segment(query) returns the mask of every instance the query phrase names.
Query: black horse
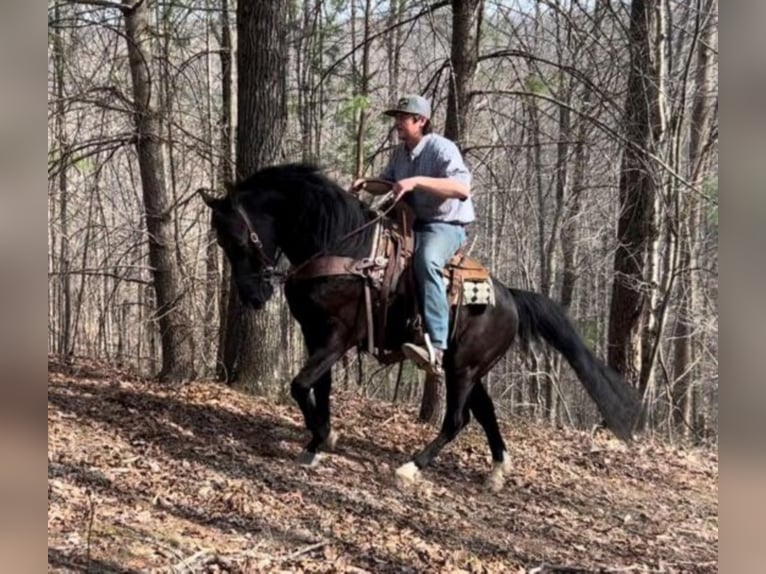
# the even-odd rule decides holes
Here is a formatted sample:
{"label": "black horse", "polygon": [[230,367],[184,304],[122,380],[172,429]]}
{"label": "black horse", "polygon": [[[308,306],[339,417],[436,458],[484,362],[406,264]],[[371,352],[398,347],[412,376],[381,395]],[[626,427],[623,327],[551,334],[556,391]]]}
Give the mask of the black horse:
{"label": "black horse", "polygon": [[[619,437],[629,441],[639,410],[635,391],[592,354],[558,305],[543,295],[507,288],[494,277],[495,305],[460,307],[454,334],[444,358],[446,389],[446,412],[438,437],[396,471],[399,478],[412,481],[467,424],[472,412],[485,431],[494,463],[487,483],[493,490],[501,487],[509,462],[491,399],[481,379],[519,337],[524,343],[540,337],[563,354],[600,410],[607,426]],[[319,254],[364,258],[370,253],[375,213],[311,165],[292,164],[265,168],[235,185],[224,198],[216,199],[201,191],[203,198],[212,211],[212,225],[229,261],[241,300],[256,310],[261,308],[273,293],[274,266],[281,250],[294,267]],[[320,451],[333,449],[337,436],[331,429],[329,402],[332,366],[351,348],[364,342],[367,334],[363,278],[354,275],[291,279],[288,274],[284,291],[292,314],[300,325],[310,356],[291,384],[291,394],[299,405],[312,438],[298,460],[303,464],[317,464]],[[406,312],[394,302],[387,321],[386,344],[392,349],[404,342]]]}

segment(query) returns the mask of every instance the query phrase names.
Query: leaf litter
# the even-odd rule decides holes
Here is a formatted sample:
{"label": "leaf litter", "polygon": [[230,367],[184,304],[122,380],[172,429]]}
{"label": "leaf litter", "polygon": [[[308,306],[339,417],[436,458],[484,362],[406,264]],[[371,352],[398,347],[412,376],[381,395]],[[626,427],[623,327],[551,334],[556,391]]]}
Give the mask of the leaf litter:
{"label": "leaf litter", "polygon": [[48,358],[48,559],[50,572],[328,572],[573,573],[610,572],[705,573],[718,571],[718,452],[684,449],[648,439],[627,447],[607,435],[544,427],[519,419],[500,421],[514,467],[502,491],[490,494],[482,485],[490,466],[485,436],[474,422],[444,451],[414,488],[397,488],[392,471],[435,436],[436,429],[416,422],[415,408],[365,398],[357,392],[336,392],[332,399],[334,429],[341,435],[336,452],[325,456],[318,468],[305,469],[294,462],[307,438],[297,406],[248,395],[218,383],[199,381],[175,385],[160,384],[83,358],[66,367]]}

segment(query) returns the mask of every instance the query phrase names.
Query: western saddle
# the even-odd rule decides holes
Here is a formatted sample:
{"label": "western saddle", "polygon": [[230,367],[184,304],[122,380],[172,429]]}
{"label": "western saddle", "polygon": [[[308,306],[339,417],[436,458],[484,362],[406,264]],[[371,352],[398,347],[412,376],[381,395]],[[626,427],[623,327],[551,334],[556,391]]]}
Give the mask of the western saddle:
{"label": "western saddle", "polygon": [[[362,259],[330,255],[321,256],[310,260],[290,274],[290,281],[337,275],[357,275],[365,279],[365,302],[368,338],[365,350],[382,362],[390,357],[393,361],[398,353],[385,348],[385,332],[389,306],[394,295],[403,296],[406,303],[411,340],[423,342],[422,318],[415,289],[415,282],[410,263],[415,243],[413,227],[414,217],[410,207],[403,202],[398,202],[384,211],[387,217],[380,217],[375,225],[371,250],[369,256]],[[442,272],[451,308],[462,305],[494,305],[494,292],[489,271],[477,260],[467,256],[461,249],[449,261]]]}

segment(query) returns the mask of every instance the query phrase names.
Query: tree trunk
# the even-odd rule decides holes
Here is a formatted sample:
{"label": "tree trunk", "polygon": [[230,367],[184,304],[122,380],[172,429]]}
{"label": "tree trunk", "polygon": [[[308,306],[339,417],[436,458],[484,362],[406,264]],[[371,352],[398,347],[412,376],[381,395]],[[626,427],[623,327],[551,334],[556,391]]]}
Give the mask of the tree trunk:
{"label": "tree trunk", "polygon": [[483,5],[482,0],[452,0],[452,28],[451,51],[450,59],[452,70],[448,93],[447,112],[444,135],[462,147],[465,142],[467,132],[469,105],[469,96],[472,80],[476,69],[478,56],[479,34]]}
{"label": "tree trunk", "polygon": [[[207,233],[207,242],[205,250],[205,282],[204,305],[204,319],[202,349],[205,362],[205,370],[209,369],[211,355],[213,351],[217,352],[216,337],[221,330],[220,325],[216,325],[216,301],[220,284],[219,253],[214,229],[209,225]],[[211,186],[216,187],[219,174],[219,170],[215,160],[216,155],[215,145],[217,121],[213,112],[213,101],[215,92],[213,87],[212,70],[212,44],[211,39],[213,23],[211,13],[207,12],[205,21],[206,29],[205,37],[206,41],[206,138],[210,146],[210,157],[208,169],[212,179]],[[217,370],[217,363],[213,360],[212,372]]]}
{"label": "tree trunk", "polygon": [[[657,388],[655,375],[659,348],[664,325],[664,300],[659,297],[670,292],[672,274],[668,272],[675,262],[674,238],[662,228],[669,229],[669,217],[659,217],[663,213],[662,204],[674,196],[678,182],[670,182],[666,174],[658,174],[655,180],[654,204],[651,210],[653,232],[648,240],[644,274],[644,301],[639,330],[639,370],[638,386],[645,398],[651,398]],[[677,171],[678,165],[673,152],[675,143],[672,130],[668,131],[669,108],[667,94],[669,64],[667,58],[667,49],[669,34],[668,0],[657,0],[654,5],[654,17],[651,23],[650,40],[652,48],[651,79],[654,89],[655,101],[648,101],[649,108],[655,112],[652,120],[653,133],[651,150],[655,155],[664,157],[668,165]]]}
{"label": "tree trunk", "polygon": [[303,0],[300,14],[296,13],[295,18],[295,24],[300,26],[300,32],[296,40],[295,53],[295,62],[297,85],[297,115],[301,137],[301,158],[305,163],[312,160],[312,133],[311,86],[314,78],[313,71],[315,65],[314,45],[315,47],[316,22],[319,16],[321,5],[318,0]]}
{"label": "tree trunk", "polygon": [[[172,85],[174,73],[170,68],[171,64],[171,45],[173,41],[173,5],[155,2],[155,19],[158,32],[157,41],[160,45],[159,70],[158,79],[159,95],[157,107],[158,117],[162,119],[161,128],[165,135],[165,144],[160,149],[163,154],[164,180],[166,184],[166,191],[171,205],[175,205],[178,200],[176,158],[174,148],[176,141],[174,129],[175,100],[176,88]],[[175,253],[180,282],[184,280],[185,267],[181,250],[182,244],[180,221],[178,217],[172,218]]]}
{"label": "tree trunk", "polygon": [[[69,244],[69,212],[68,208],[69,190],[68,171],[66,166],[68,159],[64,90],[64,74],[65,58],[64,51],[63,30],[57,29],[53,37],[53,54],[56,96],[56,137],[58,141],[60,166],[58,177],[60,233],[59,270],[58,290],[59,294],[59,307],[60,315],[58,320],[59,332],[57,350],[62,359],[68,357],[73,353],[71,331],[72,320],[71,305],[72,296],[71,285]],[[60,18],[60,5],[56,4],[54,10],[56,21]],[[55,250],[55,244],[50,247]]]}
{"label": "tree trunk", "polygon": [[[479,0],[452,0],[453,21],[451,47],[452,79],[449,86],[447,113],[444,136],[459,144],[466,138],[469,99],[468,96],[478,57],[478,33],[483,3]],[[419,420],[439,424],[443,416],[443,382],[427,374],[421,401]]]}
{"label": "tree trunk", "polygon": [[371,4],[370,0],[365,0],[364,17],[363,43],[362,54],[362,71],[359,77],[357,95],[365,97],[365,102],[360,106],[359,111],[356,139],[356,149],[354,171],[354,178],[361,178],[364,169],[365,145],[365,138],[367,126],[367,119],[368,113],[366,99],[369,89],[369,75],[370,53],[369,36],[370,38],[370,18]]}
{"label": "tree trunk", "polygon": [[[237,178],[241,179],[278,160],[287,115],[286,101],[287,45],[286,38],[287,0],[276,0],[271,2],[255,2],[239,1],[237,7],[237,63],[238,83]],[[238,297],[230,296],[228,304],[235,306],[235,312],[228,313],[230,320],[240,316],[240,321],[232,320],[227,327],[227,337],[238,338],[237,365],[235,379],[257,389],[264,389],[279,374],[280,356],[280,317],[279,302],[281,298],[278,293],[262,311],[256,313],[242,309]],[[236,337],[237,322],[240,327]]]}
{"label": "tree trunk", "polygon": [[[222,0],[221,9],[220,56],[221,76],[221,91],[222,95],[220,124],[220,158],[218,179],[219,189],[223,191],[233,182],[234,174],[232,156],[233,92],[233,69],[231,29],[228,0]],[[219,315],[219,325],[218,344],[216,356],[216,380],[229,382],[233,379],[236,357],[236,344],[238,333],[238,317],[232,314],[237,312],[238,308],[229,301],[234,295],[231,288],[230,267],[228,259],[224,256],[222,272],[220,276]]]}
{"label": "tree trunk", "polygon": [[619,185],[620,211],[617,234],[618,243],[614,258],[614,274],[609,321],[608,363],[629,380],[635,382],[638,372],[636,329],[646,302],[645,276],[648,250],[654,236],[654,205],[656,189],[655,167],[647,155],[654,151],[659,123],[657,106],[658,94],[652,62],[654,22],[656,0],[633,0],[631,7],[629,38],[631,68],[629,74],[624,116],[625,144],[622,157]]}
{"label": "tree trunk", "polygon": [[588,159],[584,140],[586,136],[585,121],[580,119],[578,131],[577,141],[575,145],[573,174],[570,196],[567,200],[566,214],[561,229],[560,239],[562,250],[562,279],[560,303],[568,311],[572,303],[576,283],[578,275],[577,266],[577,256],[578,220],[581,210],[581,197],[584,186],[586,166]]}
{"label": "tree trunk", "polygon": [[[559,131],[556,156],[555,199],[556,197],[555,208],[545,250],[545,264],[546,270],[545,277],[546,295],[551,295],[556,273],[555,247],[558,243],[562,221],[569,192],[569,142],[571,130],[569,107],[565,106],[559,106]],[[569,105],[571,102],[572,84],[565,88],[563,100]]]}
{"label": "tree trunk", "polygon": [[[398,25],[401,16],[404,12],[405,6],[405,0],[390,0],[389,5],[389,11],[387,25],[392,30],[387,34],[386,43],[386,50],[389,56],[387,60],[387,73],[388,75],[387,90],[388,103],[392,103],[396,101],[399,96],[400,58],[401,54],[402,32],[402,27]],[[389,145],[394,146],[397,142],[396,130],[390,130],[388,136]]]}
{"label": "tree trunk", "polygon": [[179,282],[180,276],[173,250],[173,225],[164,178],[164,172],[161,143],[161,119],[154,106],[149,65],[152,61],[148,3],[123,0],[126,26],[126,40],[130,65],[135,109],[136,144],[142,187],[145,219],[149,242],[149,260],[153,275],[153,285],[156,297],[156,311],[162,346],[162,367],[159,375],[162,380],[179,380],[191,377],[194,373],[192,335],[189,320],[183,307],[184,295]]}
{"label": "tree trunk", "polygon": [[[681,223],[679,242],[679,266],[678,289],[679,295],[673,337],[674,344],[673,355],[672,419],[676,431],[689,436],[692,423],[695,419],[692,382],[693,378],[692,345],[693,329],[693,314],[695,307],[697,284],[693,268],[697,266],[694,257],[698,231],[696,224],[699,210],[698,197],[693,194],[686,194],[685,222]],[[712,113],[713,73],[709,52],[717,46],[716,30],[717,0],[707,0],[704,11],[696,16],[702,27],[697,48],[690,128],[687,177],[692,184],[699,186],[703,183],[704,146],[709,134]]]}
{"label": "tree trunk", "polygon": [[444,382],[439,378],[427,373],[425,379],[422,399],[418,419],[422,422],[426,422],[435,426],[440,425],[444,415],[445,404],[444,403]]}
{"label": "tree trunk", "polygon": [[[574,147],[574,161],[570,194],[566,201],[566,210],[561,227],[560,239],[562,250],[562,268],[561,305],[568,311],[572,303],[576,282],[578,277],[577,262],[578,226],[582,207],[581,198],[585,185],[585,176],[589,161],[588,147],[585,141],[589,139],[589,124],[582,116],[575,120],[577,124],[577,129]],[[592,107],[592,86],[589,82],[583,86],[580,106],[584,113],[590,115]],[[605,10],[602,4],[597,3],[594,9],[592,27],[596,34],[600,29]],[[593,73],[590,66],[586,73]]]}

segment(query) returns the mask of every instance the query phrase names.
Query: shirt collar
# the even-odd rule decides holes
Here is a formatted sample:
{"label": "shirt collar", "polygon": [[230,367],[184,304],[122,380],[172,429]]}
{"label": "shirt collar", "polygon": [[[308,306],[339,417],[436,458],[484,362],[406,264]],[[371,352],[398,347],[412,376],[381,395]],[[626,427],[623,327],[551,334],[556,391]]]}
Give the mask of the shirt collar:
{"label": "shirt collar", "polygon": [[425,134],[414,148],[410,151],[408,150],[409,159],[413,160],[417,158],[423,150],[426,144],[428,139],[430,139],[431,134]]}

